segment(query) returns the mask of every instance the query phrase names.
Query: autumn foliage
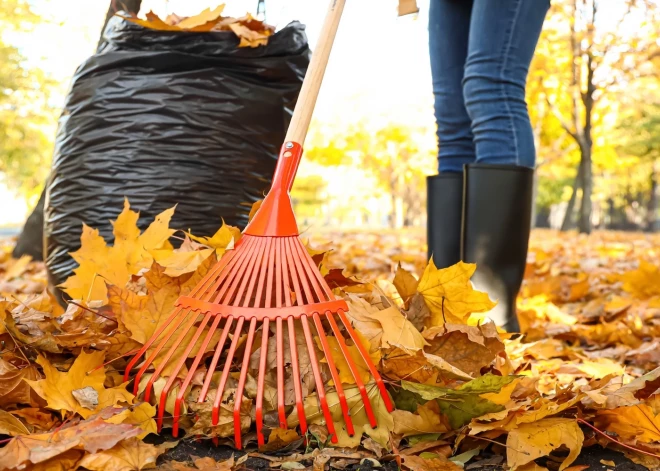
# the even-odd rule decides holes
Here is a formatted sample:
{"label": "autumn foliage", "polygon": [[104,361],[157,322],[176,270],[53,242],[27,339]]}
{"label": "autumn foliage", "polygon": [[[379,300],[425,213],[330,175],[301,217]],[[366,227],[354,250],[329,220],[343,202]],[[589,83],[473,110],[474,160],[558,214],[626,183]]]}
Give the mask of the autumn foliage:
{"label": "autumn foliage", "polygon": [[[269,460],[272,465],[294,470],[297,462],[323,469],[327,463],[395,460],[406,470],[455,470],[489,452],[516,470],[568,469],[584,447],[598,443],[615,448],[651,468],[660,465],[655,452],[659,442],[660,412],[657,318],[660,314],[660,281],[658,241],[650,237],[598,234],[578,240],[548,232],[535,233],[519,306],[525,337],[501,333],[484,315],[497,303],[469,283],[476,266],[462,263],[442,270],[424,261],[422,236],[416,232],[314,234],[307,248],[331,287],[349,303],[349,318],[387,383],[397,409],[389,415],[373,383],[367,386],[379,427],[370,428],[354,379],[334,337],[327,337],[349,404],[357,434],[347,435],[322,348],[316,348],[337,429],[340,448],[329,448],[328,432],[318,404],[306,345],[299,346],[299,359],[310,431],[306,437],[297,436],[292,377],[284,378],[289,430],[277,429],[277,404],[274,378],[275,350],[268,352],[265,399],[268,443],[252,455]],[[215,262],[241,239],[239,230],[223,224],[212,237],[200,237],[168,227],[175,208],[165,211],[142,233],[137,227],[138,214],[127,203],[114,224],[114,242],[110,245],[92,228],[84,227],[81,248],[72,255],[80,266],[62,288],[72,299],[64,309],[47,290],[43,266],[26,258],[12,260],[7,249],[0,253],[0,340],[0,432],[10,438],[0,452],[3,469],[62,469],[119,470],[155,468],[157,458],[177,442],[156,446],[142,440],[156,431],[155,402],[142,400],[149,375],[141,382],[138,396],[129,393],[121,375],[129,356],[148,339],[169,314],[177,296],[188,293]],[[182,423],[188,438],[214,437],[221,443],[232,445],[234,401],[241,400],[241,424],[248,447],[257,448],[249,432],[253,424],[258,360],[250,364],[244,396],[236,399],[237,364],[223,397],[219,426],[211,426],[211,403],[195,403],[205,371],[189,387]],[[243,466],[246,456],[219,463],[207,457],[187,464],[166,462],[162,469],[231,469]],[[349,352],[368,381],[369,375],[355,345],[349,343]],[[305,453],[277,457],[271,454],[281,449],[294,450],[307,439]],[[166,372],[152,385],[157,397],[167,380]],[[172,415],[176,387],[165,408]],[[258,342],[254,342],[252,358],[259,359]]]}

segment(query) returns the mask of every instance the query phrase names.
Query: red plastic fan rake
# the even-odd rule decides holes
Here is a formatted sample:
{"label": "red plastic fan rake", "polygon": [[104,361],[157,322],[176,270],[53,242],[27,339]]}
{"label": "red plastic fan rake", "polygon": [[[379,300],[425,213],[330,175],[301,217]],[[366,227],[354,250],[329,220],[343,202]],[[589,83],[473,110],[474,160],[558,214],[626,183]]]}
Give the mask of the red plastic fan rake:
{"label": "red plastic fan rake", "polygon": [[[348,349],[342,328],[354,343],[378,387],[387,410],[392,411],[393,407],[383,382],[367,351],[357,337],[346,314],[348,307],[344,300],[336,298],[301,242],[289,194],[303,152],[301,144],[307,132],[345,0],[332,0],[318,45],[312,57],[279,159],[270,191],[236,247],[222,258],[188,296],[177,299],[175,310],[128,364],[125,375],[125,382],[142,357],[148,354],[134,378],[134,394],[138,393],[141,379],[148,370],[155,369],[146,385],[145,400],[149,400],[154,383],[171,363],[176,362],[160,395],[157,419],[159,430],[162,426],[167,397],[174,386],[178,385],[173,414],[173,435],[177,436],[184,397],[200,364],[207,359],[220,332],[203,384],[198,402],[204,402],[213,385],[213,377],[223,352],[227,354],[216,390],[212,413],[212,425],[218,425],[221,403],[239,341],[246,326],[247,334],[233,410],[236,448],[241,449],[241,404],[256,331],[260,323],[262,331],[257,384],[256,421],[258,444],[264,444],[263,406],[269,342],[276,341],[277,411],[279,426],[287,429],[284,388],[285,376],[283,329],[287,328],[296,406],[302,435],[307,429],[303,400],[298,348],[296,340],[296,323],[302,327],[320,406],[333,442],[338,441],[315,349],[314,335],[318,336],[333,381],[348,434],[355,434],[351,414],[325,332],[324,321],[334,335],[360,393],[370,425],[375,428],[377,423],[366,387]],[[183,380],[179,376],[189,357],[193,359]],[[182,354],[182,343],[194,332]],[[271,324],[275,326],[275,338],[270,338]]]}

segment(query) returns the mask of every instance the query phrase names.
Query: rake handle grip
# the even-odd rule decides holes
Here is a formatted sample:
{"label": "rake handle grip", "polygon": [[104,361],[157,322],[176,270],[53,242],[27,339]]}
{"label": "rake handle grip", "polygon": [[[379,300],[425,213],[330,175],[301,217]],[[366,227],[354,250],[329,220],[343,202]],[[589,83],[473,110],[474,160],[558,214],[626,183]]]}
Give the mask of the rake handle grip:
{"label": "rake handle grip", "polygon": [[312,116],[328,61],[345,4],[345,0],[330,0],[330,4],[325,21],[321,30],[318,42],[312,56],[310,64],[307,70],[292,118],[286,136],[286,141],[299,143],[302,147],[310,125]]}

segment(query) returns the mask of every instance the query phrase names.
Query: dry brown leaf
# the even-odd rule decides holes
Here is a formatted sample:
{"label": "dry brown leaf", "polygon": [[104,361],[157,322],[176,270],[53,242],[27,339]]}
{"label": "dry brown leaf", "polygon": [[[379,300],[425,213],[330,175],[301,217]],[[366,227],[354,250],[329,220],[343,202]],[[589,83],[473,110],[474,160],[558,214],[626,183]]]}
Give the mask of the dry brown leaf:
{"label": "dry brown leaf", "polygon": [[81,423],[75,426],[61,429],[53,433],[24,436],[20,436],[11,440],[4,448],[0,449],[0,462],[8,469],[17,468],[24,465],[41,463],[58,456],[72,449],[85,451],[92,453],[114,447],[117,443],[135,436],[139,434],[140,429],[128,424],[119,425],[106,423],[102,418],[98,417]]}

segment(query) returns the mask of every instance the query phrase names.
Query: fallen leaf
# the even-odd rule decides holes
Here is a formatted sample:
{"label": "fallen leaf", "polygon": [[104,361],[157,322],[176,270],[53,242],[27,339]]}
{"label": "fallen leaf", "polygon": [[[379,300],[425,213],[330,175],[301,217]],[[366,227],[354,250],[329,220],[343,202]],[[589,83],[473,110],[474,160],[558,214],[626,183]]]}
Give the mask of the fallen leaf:
{"label": "fallen leaf", "polygon": [[172,445],[159,447],[145,443],[136,438],[130,438],[120,442],[112,448],[86,455],[78,464],[81,467],[94,471],[141,471],[141,470],[155,467],[157,458],[167,450]]}
{"label": "fallen leaf", "polygon": [[409,455],[405,455],[402,459],[403,466],[412,471],[459,471],[464,469],[446,458],[439,455],[436,457],[427,459],[420,456]]}
{"label": "fallen leaf", "polygon": [[506,444],[507,448],[507,461],[513,471],[537,459],[548,455],[554,450],[564,445],[571,451],[559,467],[560,471],[568,467],[578,456],[582,448],[584,436],[578,424],[574,419],[556,418],[547,418],[535,422],[524,424],[513,430],[508,435]]}
{"label": "fallen leaf", "polygon": [[644,443],[651,443],[660,441],[660,414],[656,414],[647,404],[638,404],[633,406],[621,407],[615,409],[598,411],[595,421],[595,426],[600,429],[615,433],[624,440],[631,441],[640,441]]}
{"label": "fallen leaf", "polygon": [[431,325],[441,325],[447,323],[466,323],[468,317],[473,313],[487,312],[497,305],[490,300],[487,293],[475,291],[469,281],[476,269],[476,265],[462,262],[444,269],[438,269],[431,258],[419,281],[418,292],[422,295],[432,314]]}
{"label": "fallen leaf", "polygon": [[418,280],[408,271],[402,268],[400,264],[398,264],[393,283],[399,295],[406,305],[408,302],[417,291],[418,285]]}
{"label": "fallen leaf", "polygon": [[104,390],[105,368],[98,368],[103,364],[104,352],[86,353],[82,351],[67,373],[59,372],[45,357],[40,356],[37,360],[44,370],[45,379],[34,381],[27,380],[27,382],[41,397],[47,401],[48,407],[54,410],[64,410],[78,413],[84,418],[89,418],[94,411],[82,406],[74,396],[73,391],[89,387],[94,389],[97,393]]}
{"label": "fallen leaf", "polygon": [[0,449],[0,462],[8,469],[18,468],[30,463],[35,464],[41,463],[73,449],[86,451],[92,453],[114,447],[117,443],[135,436],[140,433],[140,429],[128,424],[119,425],[106,423],[102,418],[98,417],[67,428],[63,428],[53,433],[19,436],[12,439],[4,448]]}
{"label": "fallen leaf", "polygon": [[29,434],[29,431],[21,421],[8,412],[0,409],[0,434],[4,435],[15,436]]}

